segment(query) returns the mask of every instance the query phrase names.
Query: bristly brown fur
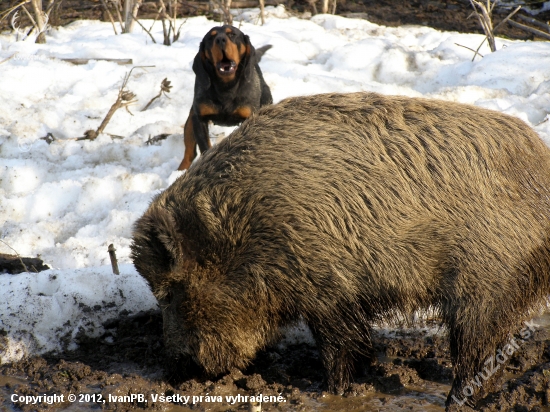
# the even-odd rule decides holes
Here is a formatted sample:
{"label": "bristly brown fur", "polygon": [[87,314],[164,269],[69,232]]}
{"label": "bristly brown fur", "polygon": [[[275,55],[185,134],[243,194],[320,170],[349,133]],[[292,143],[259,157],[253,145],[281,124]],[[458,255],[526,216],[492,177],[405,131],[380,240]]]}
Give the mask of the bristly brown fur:
{"label": "bristly brown fur", "polygon": [[[302,317],[312,330],[320,350],[330,389],[340,391],[349,385],[354,360],[369,354],[371,322],[396,313],[407,313],[421,308],[436,307],[449,331],[455,378],[448,402],[453,395],[462,400],[462,390],[520,324],[530,309],[543,302],[550,291],[550,151],[523,121],[494,111],[449,102],[358,93],[354,94],[330,94],[293,98],[261,109],[230,136],[208,152],[189,171],[155,199],[149,209],[136,224],[132,254],[137,270],[148,280],[163,309],[166,345],[174,355],[187,354],[211,373],[220,373],[232,367],[244,367],[261,348],[278,337],[279,328]],[[472,404],[480,393],[468,399]]]}

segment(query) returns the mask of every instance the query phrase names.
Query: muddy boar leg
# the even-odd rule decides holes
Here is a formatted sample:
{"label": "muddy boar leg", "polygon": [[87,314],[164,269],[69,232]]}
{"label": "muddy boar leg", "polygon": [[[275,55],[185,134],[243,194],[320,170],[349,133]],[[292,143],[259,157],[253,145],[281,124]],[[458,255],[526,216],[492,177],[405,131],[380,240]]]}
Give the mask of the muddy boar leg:
{"label": "muddy boar leg", "polygon": [[345,390],[349,387],[356,364],[366,359],[370,359],[372,355],[372,349],[370,336],[371,332],[371,328],[365,325],[362,330],[357,329],[353,330],[340,327],[340,330],[332,332],[327,330],[326,327],[321,328],[310,325],[320,353],[322,362],[326,372],[328,390],[337,394],[343,394]]}
{"label": "muddy boar leg", "polygon": [[449,308],[444,315],[449,331],[451,357],[455,375],[451,390],[446,401],[447,408],[454,405],[459,407],[465,405],[473,407],[483,394],[492,389],[497,377],[501,374],[503,366],[498,364],[495,359],[496,349],[502,347],[507,335],[507,325],[502,324],[502,317],[494,313],[491,309],[491,303],[482,301],[470,296],[466,298],[458,298],[457,301],[463,303],[464,307]]}

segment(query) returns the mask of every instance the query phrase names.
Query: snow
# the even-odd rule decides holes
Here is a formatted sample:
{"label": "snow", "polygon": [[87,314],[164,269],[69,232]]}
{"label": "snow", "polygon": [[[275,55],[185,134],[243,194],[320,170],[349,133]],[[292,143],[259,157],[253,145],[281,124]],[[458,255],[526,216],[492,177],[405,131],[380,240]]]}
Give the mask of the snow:
{"label": "snow", "polygon": [[[115,36],[110,23],[81,20],[49,32],[47,44],[37,45],[30,39],[18,42],[14,33],[0,33],[0,253],[13,253],[12,248],[23,256],[40,256],[54,269],[37,274],[0,275],[0,362],[14,361],[25,355],[76,348],[80,336],[102,336],[105,322],[121,314],[155,309],[156,303],[149,289],[130,263],[129,252],[133,222],[144,212],[153,196],[171,183],[179,174],[175,171],[183,156],[182,127],[192,102],[194,78],[191,65],[203,35],[216,24],[202,16],[186,19],[179,40],[169,47],[154,43],[138,26],[134,33]],[[275,101],[291,96],[337,91],[342,92],[367,91],[459,101],[515,115],[530,124],[545,142],[550,144],[550,121],[544,122],[550,110],[550,43],[497,40],[497,52],[491,53],[484,44],[474,62],[472,51],[484,40],[481,35],[444,32],[421,26],[389,28],[362,20],[326,15],[303,18],[292,16],[281,6],[267,8],[267,24],[260,26],[256,8],[235,14],[235,25],[249,35],[254,46],[273,45],[260,64]],[[131,67],[99,60],[75,66],[60,58],[133,58],[134,69],[127,86],[140,99],[129,111],[118,110],[103,133],[94,141],[75,141],[87,130],[97,128],[115,100],[121,83]],[[140,111],[157,92],[164,77],[170,80],[173,87],[169,96],[158,99],[147,111]],[[111,274],[107,245],[116,245],[122,275]],[[159,144],[145,145],[146,139],[164,133],[170,136]],[[215,138],[225,135],[232,129],[215,126],[210,129]],[[157,22],[151,31],[160,44],[162,37],[162,26]],[[41,139],[50,132],[57,140],[50,144]],[[153,21],[142,21],[149,28]]]}
{"label": "snow", "polygon": [[0,289],[4,298],[0,302],[0,310],[3,326],[9,332],[0,359],[4,362],[19,358],[29,353],[57,350],[71,350],[77,347],[76,341],[84,336],[91,337],[99,337],[104,331],[103,324],[115,318],[121,313],[135,313],[156,308],[156,301],[149,290],[145,281],[135,270],[131,264],[125,264],[120,267],[121,274],[117,276],[111,273],[111,268],[106,266],[81,269],[51,270],[38,273],[25,273],[14,276],[10,275],[0,275]]}

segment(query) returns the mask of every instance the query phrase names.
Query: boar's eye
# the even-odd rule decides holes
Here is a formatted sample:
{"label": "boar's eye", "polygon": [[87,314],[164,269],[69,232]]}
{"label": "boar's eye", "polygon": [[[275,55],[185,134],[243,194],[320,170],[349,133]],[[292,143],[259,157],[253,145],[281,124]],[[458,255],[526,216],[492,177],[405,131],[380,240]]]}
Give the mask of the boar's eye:
{"label": "boar's eye", "polygon": [[171,304],[173,296],[171,291],[169,291],[157,297],[159,305],[162,306],[167,306]]}

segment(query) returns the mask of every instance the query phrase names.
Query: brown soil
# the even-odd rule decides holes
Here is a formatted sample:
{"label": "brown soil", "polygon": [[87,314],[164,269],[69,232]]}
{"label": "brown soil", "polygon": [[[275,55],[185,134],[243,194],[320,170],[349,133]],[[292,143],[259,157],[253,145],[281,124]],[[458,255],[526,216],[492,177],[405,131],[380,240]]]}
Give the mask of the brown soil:
{"label": "brown soil", "polygon": [[[166,365],[163,346],[161,314],[155,312],[114,320],[105,325],[106,333],[98,339],[85,339],[79,342],[80,348],[74,352],[36,357],[0,367],[0,411],[15,411],[91,410],[98,409],[124,411],[138,409],[181,411],[230,411],[249,410],[251,403],[243,400],[243,396],[272,396],[271,400],[262,404],[262,411],[361,411],[368,410],[391,411],[409,410],[418,411],[442,411],[452,377],[448,347],[443,331],[431,336],[421,330],[398,333],[396,337],[374,336],[378,358],[359,373],[350,389],[342,397],[325,393],[321,364],[316,349],[305,344],[295,345],[285,349],[269,348],[259,354],[252,365],[243,371],[235,370],[228,374],[209,380],[194,368],[181,365]],[[500,378],[501,390],[487,395],[477,406],[476,411],[549,411],[550,395],[550,341],[545,331],[540,329],[531,339],[521,343],[520,349],[505,364],[505,378]],[[63,402],[28,405],[10,400],[13,393],[18,396],[63,395]],[[170,401],[154,401],[155,395],[172,396]],[[225,397],[241,395],[241,399],[233,404]],[[78,395],[74,404],[67,401],[69,394]],[[118,398],[133,395],[133,399]]]}
{"label": "brown soil", "polygon": [[[263,402],[262,411],[361,411],[367,410],[390,411],[442,411],[452,377],[448,347],[443,332],[431,337],[419,330],[394,337],[375,336],[377,360],[360,372],[350,390],[341,397],[325,393],[321,364],[316,349],[303,344],[285,349],[269,348],[259,354],[252,365],[245,371],[235,371],[208,381],[199,371],[180,365],[166,365],[162,337],[162,319],[159,313],[148,313],[107,322],[105,335],[97,339],[81,339],[78,351],[36,357],[0,367],[0,411],[70,410],[77,411],[100,409],[123,411],[136,409],[214,411],[256,410],[253,403],[241,400],[232,404],[226,401],[226,396],[273,396],[274,402]],[[477,404],[477,411],[550,411],[550,341],[543,329],[530,340],[522,344],[521,349],[507,362],[500,390],[489,394]],[[466,0],[416,1],[374,0],[347,0],[339,2],[338,14],[364,13],[371,22],[392,26],[407,24],[426,25],[442,30],[465,32],[480,32],[478,21],[470,16],[471,8]],[[52,15],[51,24],[62,25],[77,19],[103,19],[102,3],[97,0],[64,0]],[[65,397],[61,403],[28,405],[11,401],[12,394],[33,396],[57,394]],[[505,25],[499,35],[517,39],[531,39],[532,35]],[[311,9],[305,0],[290,1],[286,5],[300,13]],[[0,12],[20,0],[2,0],[0,4]],[[153,401],[152,395],[172,396],[171,402]],[[495,15],[495,24],[507,14],[502,10]],[[9,29],[9,18],[0,23],[0,29]],[[78,396],[74,404],[66,400],[70,393]],[[145,397],[128,399],[113,398],[140,394]],[[548,14],[536,16],[543,21],[550,19]],[[193,396],[204,398],[193,403]],[[184,396],[191,397],[186,405]]]}
{"label": "brown soil", "polygon": [[24,257],[20,257],[16,255],[12,255],[0,253],[0,274],[4,273],[15,274],[29,271],[37,273],[38,272],[50,269],[50,267],[44,264],[44,262],[39,257],[35,258]]}

